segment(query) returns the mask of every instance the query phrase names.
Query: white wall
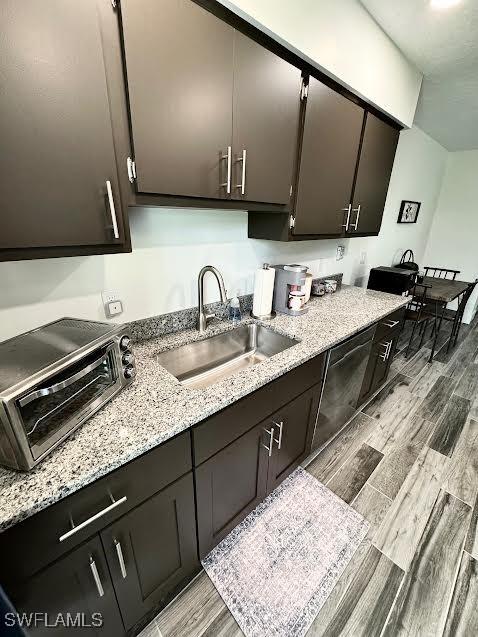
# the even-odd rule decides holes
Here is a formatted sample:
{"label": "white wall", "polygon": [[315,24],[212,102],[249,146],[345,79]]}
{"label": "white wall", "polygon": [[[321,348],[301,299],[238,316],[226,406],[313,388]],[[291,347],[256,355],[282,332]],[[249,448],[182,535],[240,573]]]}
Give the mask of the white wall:
{"label": "white wall", "polygon": [[382,30],[358,0],[219,0],[227,7],[268,34],[307,61],[408,127],[412,126],[422,79],[422,75]]}
{"label": "white wall", "polygon": [[[343,271],[345,282],[366,283],[369,268],[374,265],[391,264],[404,248],[413,247],[420,262],[439,186],[446,151],[417,128],[401,133],[381,232],[378,238],[298,242],[289,244],[268,241],[248,240],[247,235],[247,214],[243,212],[152,209],[132,209],[130,213],[133,248],[133,254],[97,256],[4,263],[0,263],[0,340],[63,316],[72,316],[105,320],[102,309],[101,290],[116,289],[124,302],[125,312],[118,320],[129,321],[194,306],[197,302],[196,280],[199,269],[209,262],[223,271],[229,293],[253,291],[253,272],[264,260],[272,263],[297,261],[309,265],[316,276]],[[417,225],[405,226],[396,224],[401,198],[421,200],[423,208]],[[346,256],[343,261],[335,262],[335,250],[339,243],[346,245]],[[212,280],[206,299],[212,301],[218,298]],[[359,264],[362,251],[367,253],[366,264]]]}
{"label": "white wall", "polygon": [[[466,281],[474,281],[478,275],[478,150],[449,153],[441,192],[437,208],[425,254],[424,265],[447,267],[461,271],[459,278]],[[468,304],[463,322],[469,323],[477,309],[478,297],[477,289]]]}

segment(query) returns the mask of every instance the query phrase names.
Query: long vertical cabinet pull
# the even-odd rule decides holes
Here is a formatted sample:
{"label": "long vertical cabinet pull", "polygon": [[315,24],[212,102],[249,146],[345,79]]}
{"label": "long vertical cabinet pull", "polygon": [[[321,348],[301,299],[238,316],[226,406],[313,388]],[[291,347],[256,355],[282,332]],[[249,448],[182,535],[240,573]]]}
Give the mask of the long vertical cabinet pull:
{"label": "long vertical cabinet pull", "polygon": [[279,428],[279,436],[278,438],[274,438],[274,440],[277,444],[277,447],[279,451],[281,449],[283,432],[283,420],[278,423],[274,421],[273,424]]}
{"label": "long vertical cabinet pull", "polygon": [[104,590],[101,582],[96,564],[92,556],[90,556],[90,567],[97,589],[99,597],[103,597],[104,595]]}
{"label": "long vertical cabinet pull", "polygon": [[359,204],[356,209],[352,209],[352,211],[357,213],[355,223],[350,224],[350,227],[356,230],[358,229],[359,219],[360,218],[361,204]]}
{"label": "long vertical cabinet pull", "polygon": [[231,194],[231,183],[232,161],[232,147],[228,145],[227,149],[227,153],[224,155],[222,155],[222,159],[227,161],[227,178],[226,182],[221,184],[221,186],[226,188],[227,194]]}
{"label": "long vertical cabinet pull", "polygon": [[237,158],[237,163],[242,162],[242,166],[241,183],[236,185],[237,188],[241,190],[241,195],[245,195],[246,173],[246,165],[247,153],[246,149],[243,149],[242,154],[243,155]]}
{"label": "long vertical cabinet pull", "polygon": [[127,578],[127,573],[124,558],[122,551],[122,548],[120,543],[115,537],[114,542],[114,543],[116,550],[121,572],[123,579]]}
{"label": "long vertical cabinet pull", "polygon": [[349,227],[351,212],[352,208],[352,204],[349,204],[348,207],[341,209],[341,212],[347,212],[347,216],[346,221],[343,225],[342,223],[342,227],[345,228],[345,231],[348,231]]}
{"label": "long vertical cabinet pull", "polygon": [[272,452],[274,435],[274,429],[272,426],[270,430],[264,429],[264,430],[269,436],[269,445],[266,445],[262,443],[262,445],[268,452],[268,456],[270,457],[272,456]]}
{"label": "long vertical cabinet pull", "polygon": [[119,233],[116,213],[113,195],[111,181],[107,180],[106,182],[107,194],[109,203],[109,207],[111,216],[113,231],[115,239],[120,239]]}

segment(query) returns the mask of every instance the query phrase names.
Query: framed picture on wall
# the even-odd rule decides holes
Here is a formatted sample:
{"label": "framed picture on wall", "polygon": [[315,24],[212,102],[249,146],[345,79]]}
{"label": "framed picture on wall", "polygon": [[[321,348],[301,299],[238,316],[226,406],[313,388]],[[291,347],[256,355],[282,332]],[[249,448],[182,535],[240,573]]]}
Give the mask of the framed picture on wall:
{"label": "framed picture on wall", "polygon": [[418,216],[421,204],[421,202],[402,200],[399,213],[398,219],[398,223],[416,223]]}

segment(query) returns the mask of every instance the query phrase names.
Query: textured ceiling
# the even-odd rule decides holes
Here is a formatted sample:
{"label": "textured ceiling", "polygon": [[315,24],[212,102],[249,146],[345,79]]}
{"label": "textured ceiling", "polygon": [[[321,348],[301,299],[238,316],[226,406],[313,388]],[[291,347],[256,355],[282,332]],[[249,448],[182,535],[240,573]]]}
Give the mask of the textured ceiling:
{"label": "textured ceiling", "polygon": [[364,6],[382,28],[424,75],[423,82],[415,119],[417,125],[449,150],[465,150],[478,149],[478,0],[462,0],[456,6],[441,10],[431,9],[429,0],[360,0]]}

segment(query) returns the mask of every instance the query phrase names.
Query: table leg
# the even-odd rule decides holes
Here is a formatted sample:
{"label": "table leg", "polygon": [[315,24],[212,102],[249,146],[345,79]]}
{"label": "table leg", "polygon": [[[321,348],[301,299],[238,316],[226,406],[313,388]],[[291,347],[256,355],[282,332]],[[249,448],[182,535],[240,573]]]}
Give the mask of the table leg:
{"label": "table leg", "polygon": [[435,333],[431,352],[429,360],[430,364],[433,360],[437,340],[439,335],[442,324],[443,318],[447,304],[442,302],[441,307],[441,312],[439,316],[439,307],[440,303],[437,301],[435,305]]}

